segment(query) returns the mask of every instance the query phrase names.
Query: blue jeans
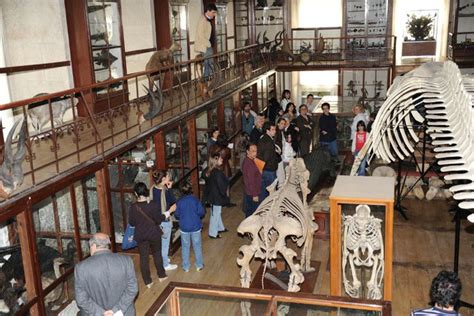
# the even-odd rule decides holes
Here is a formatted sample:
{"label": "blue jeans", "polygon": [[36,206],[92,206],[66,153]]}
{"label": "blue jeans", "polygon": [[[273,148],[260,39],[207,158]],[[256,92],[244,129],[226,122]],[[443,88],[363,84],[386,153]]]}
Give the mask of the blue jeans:
{"label": "blue jeans", "polygon": [[203,263],[202,251],[201,236],[201,230],[194,232],[185,232],[181,231],[182,258],[182,266],[185,271],[190,269],[190,253],[191,241],[193,249],[195,258],[195,264],[196,268],[202,268],[204,264]]}
{"label": "blue jeans", "polygon": [[213,62],[212,58],[209,57],[213,55],[213,49],[214,48],[211,47],[207,48],[203,55],[203,58],[205,58],[204,63],[204,71],[203,76],[205,78],[203,79],[207,81],[209,76],[212,72],[212,66]]}
{"label": "blue jeans", "polygon": [[[360,165],[357,171],[357,176],[364,176],[366,175],[367,161],[367,157],[363,157],[365,158],[362,160]],[[354,154],[354,157],[357,157],[358,153],[358,151],[357,150]]]}
{"label": "blue jeans", "polygon": [[163,232],[162,239],[162,251],[163,267],[167,267],[170,263],[168,255],[169,255],[169,248],[171,236],[172,228],[172,224],[171,220],[166,222],[162,222],[160,226]]}
{"label": "blue jeans", "polygon": [[211,208],[211,212],[209,230],[209,236],[214,237],[218,235],[219,231],[221,231],[225,230],[221,215],[222,210],[222,206],[216,205],[212,205]]}
{"label": "blue jeans", "polygon": [[259,202],[254,202],[252,196],[245,194],[244,200],[245,206],[245,216],[248,217],[253,214],[258,207],[261,201],[259,196]]}
{"label": "blue jeans", "polygon": [[267,190],[266,191],[266,187],[273,183],[277,177],[276,171],[273,171],[263,170],[262,177],[262,191],[261,197],[262,195],[262,200],[268,196],[269,194]]}
{"label": "blue jeans", "polygon": [[337,142],[335,139],[334,141],[328,142],[324,142],[320,141],[321,146],[325,146],[328,147],[329,150],[331,155],[333,158],[337,158],[338,157],[338,153]]}

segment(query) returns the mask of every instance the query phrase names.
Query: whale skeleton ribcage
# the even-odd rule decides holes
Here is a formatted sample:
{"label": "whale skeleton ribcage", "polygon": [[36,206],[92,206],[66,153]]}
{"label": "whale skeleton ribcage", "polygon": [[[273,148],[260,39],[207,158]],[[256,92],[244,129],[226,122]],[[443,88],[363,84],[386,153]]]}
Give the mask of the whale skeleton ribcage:
{"label": "whale skeleton ribcage", "polygon": [[434,149],[435,156],[442,172],[446,173],[445,180],[453,180],[462,184],[454,184],[448,189],[454,193],[453,198],[460,201],[459,207],[465,209],[474,209],[474,127],[473,122],[474,108],[474,76],[462,76],[456,64],[450,61],[426,63],[403,76],[397,77],[388,91],[387,99],[382,105],[372,126],[372,131],[353,166],[351,174],[355,173],[362,158],[366,157],[370,160],[375,156],[387,162],[391,162],[409,157],[415,151],[415,146],[419,139],[414,127],[426,122],[427,128],[426,132],[430,135]]}

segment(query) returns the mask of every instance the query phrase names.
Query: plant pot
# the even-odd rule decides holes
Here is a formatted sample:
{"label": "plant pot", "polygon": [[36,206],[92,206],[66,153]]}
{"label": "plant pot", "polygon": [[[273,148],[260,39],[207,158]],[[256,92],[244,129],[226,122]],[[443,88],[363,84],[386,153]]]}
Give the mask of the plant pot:
{"label": "plant pot", "polygon": [[405,41],[407,42],[403,42],[402,51],[402,56],[431,56],[436,55],[436,41]]}

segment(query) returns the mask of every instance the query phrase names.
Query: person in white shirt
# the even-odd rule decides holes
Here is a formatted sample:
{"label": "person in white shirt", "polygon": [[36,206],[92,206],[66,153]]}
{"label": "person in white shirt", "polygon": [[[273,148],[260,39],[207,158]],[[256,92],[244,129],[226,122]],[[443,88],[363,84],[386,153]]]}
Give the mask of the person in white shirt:
{"label": "person in white shirt", "polygon": [[280,102],[281,108],[284,110],[282,111],[286,111],[287,104],[291,102],[291,94],[290,90],[285,89],[282,94],[282,97]]}
{"label": "person in white shirt", "polygon": [[357,131],[357,125],[359,121],[363,121],[367,127],[369,119],[368,115],[365,110],[364,106],[360,104],[358,104],[353,107],[353,112],[355,116],[352,122],[351,129],[351,140],[353,140],[355,135]]}
{"label": "person in white shirt", "polygon": [[293,148],[292,143],[292,137],[290,133],[285,133],[285,140],[283,146],[282,160],[285,168],[288,165],[290,160],[296,156],[296,153]]}

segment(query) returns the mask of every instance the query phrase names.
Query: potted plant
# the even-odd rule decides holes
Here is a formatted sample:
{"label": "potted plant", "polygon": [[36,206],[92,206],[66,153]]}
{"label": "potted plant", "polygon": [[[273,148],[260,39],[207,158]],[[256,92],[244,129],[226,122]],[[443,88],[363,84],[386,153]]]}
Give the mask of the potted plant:
{"label": "potted plant", "polygon": [[427,40],[433,27],[434,19],[429,15],[417,16],[413,14],[412,15],[408,15],[407,28],[410,35],[417,41],[423,41]]}
{"label": "potted plant", "polygon": [[436,15],[432,16],[430,14],[424,15],[408,14],[406,25],[407,32],[409,36],[405,36],[403,45],[402,54],[404,56],[424,56],[435,55],[436,51],[436,42],[432,36]]}

